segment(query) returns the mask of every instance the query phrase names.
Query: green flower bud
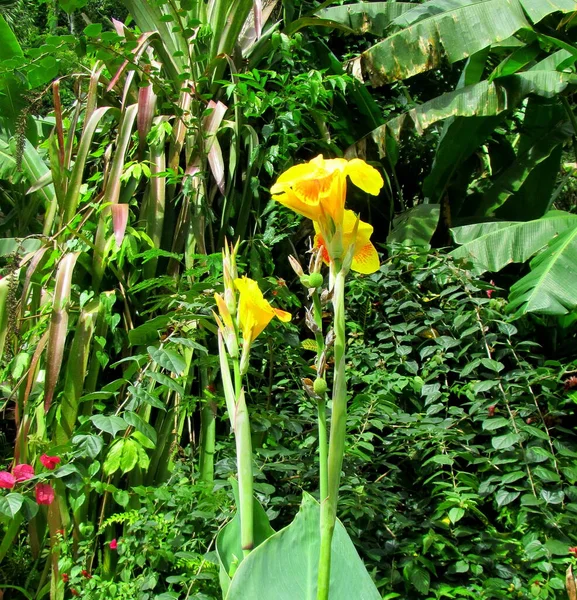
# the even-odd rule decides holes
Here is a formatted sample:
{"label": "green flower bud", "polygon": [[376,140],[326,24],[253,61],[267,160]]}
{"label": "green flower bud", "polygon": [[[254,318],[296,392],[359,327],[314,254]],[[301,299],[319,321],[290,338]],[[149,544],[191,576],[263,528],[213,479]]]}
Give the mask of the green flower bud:
{"label": "green flower bud", "polygon": [[299,278],[302,285],[308,288],[312,287],[311,286],[310,281],[310,276],[306,275],[304,275]]}
{"label": "green flower bud", "polygon": [[312,273],[309,277],[309,279],[310,287],[315,288],[320,288],[323,284],[324,280],[323,276],[319,273]]}
{"label": "green flower bud", "polygon": [[322,378],[317,378],[314,382],[313,388],[315,393],[320,396],[321,396],[327,393],[328,387],[326,380]]}

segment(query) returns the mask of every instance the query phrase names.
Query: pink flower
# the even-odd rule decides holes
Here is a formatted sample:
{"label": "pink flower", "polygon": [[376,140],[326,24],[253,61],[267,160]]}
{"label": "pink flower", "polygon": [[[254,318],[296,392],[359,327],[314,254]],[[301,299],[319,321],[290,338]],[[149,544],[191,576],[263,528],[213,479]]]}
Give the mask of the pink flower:
{"label": "pink flower", "polygon": [[[493,289],[488,289],[486,292],[487,297],[490,299],[495,290]],[[490,285],[495,286],[495,283],[492,279],[490,282]]]}
{"label": "pink flower", "polygon": [[0,488],[11,489],[15,486],[16,480],[14,476],[10,473],[6,471],[2,471],[0,474]]}
{"label": "pink flower", "polygon": [[34,475],[34,470],[32,466],[24,463],[16,465],[13,469],[13,474],[15,478],[16,482],[22,482],[31,479]]}
{"label": "pink flower", "polygon": [[110,541],[109,546],[111,550],[117,550],[118,544],[116,539],[114,539]]}
{"label": "pink flower", "polygon": [[35,492],[36,500],[38,504],[45,505],[49,505],[53,502],[55,494],[53,488],[48,484],[44,484],[40,483],[36,485]]}
{"label": "pink flower", "polygon": [[61,462],[61,458],[57,456],[51,456],[44,454],[40,457],[40,461],[45,468],[52,470]]}

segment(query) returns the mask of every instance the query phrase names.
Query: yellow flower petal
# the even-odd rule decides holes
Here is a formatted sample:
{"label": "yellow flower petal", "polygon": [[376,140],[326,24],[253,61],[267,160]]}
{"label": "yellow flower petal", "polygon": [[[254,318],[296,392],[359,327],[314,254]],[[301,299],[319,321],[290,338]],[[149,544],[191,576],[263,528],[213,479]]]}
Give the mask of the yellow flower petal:
{"label": "yellow flower petal", "polygon": [[[374,228],[369,224],[359,220],[356,237],[357,238],[353,239],[353,232],[358,218],[352,210],[345,210],[343,220],[343,253],[345,254],[352,244],[355,243],[355,250],[351,266],[351,270],[364,274],[369,274],[378,270],[380,266],[378,254],[375,248],[369,240]],[[320,231],[318,224],[313,223],[316,234],[314,240],[314,246],[321,249],[323,260],[327,265],[331,259],[330,253],[330,245],[326,244]]]}
{"label": "yellow flower petal", "polygon": [[232,318],[223,297],[219,294],[215,292],[214,296],[219,312],[225,327],[229,328],[234,331],[234,328]]}
{"label": "yellow flower petal", "polygon": [[351,270],[363,274],[371,274],[379,270],[380,266],[380,260],[377,251],[371,242],[367,242],[366,244],[357,248],[356,246],[351,266]]}
{"label": "yellow flower petal", "polygon": [[283,322],[287,322],[291,321],[292,317],[293,316],[289,313],[285,311],[278,309],[273,309],[274,312],[276,317]]}
{"label": "yellow flower petal", "polygon": [[353,159],[347,163],[346,172],[353,184],[369,194],[378,195],[384,183],[383,178],[377,170],[360,159]]}
{"label": "yellow flower petal", "polygon": [[268,302],[264,298],[257,282],[245,276],[245,277],[235,279],[235,285],[239,292],[239,302],[238,313],[239,325],[245,342],[251,343],[266,327],[275,315],[283,321],[287,321],[291,319],[290,313],[272,308]]}
{"label": "yellow flower petal", "polygon": [[346,177],[349,176],[354,184],[370,194],[377,195],[383,184],[383,180],[378,171],[360,159],[347,160],[342,158],[326,159],[319,155],[307,163],[293,166],[281,175],[271,189],[273,199],[283,204],[298,213],[318,223],[323,234],[329,239],[343,226],[344,210],[346,194]]}

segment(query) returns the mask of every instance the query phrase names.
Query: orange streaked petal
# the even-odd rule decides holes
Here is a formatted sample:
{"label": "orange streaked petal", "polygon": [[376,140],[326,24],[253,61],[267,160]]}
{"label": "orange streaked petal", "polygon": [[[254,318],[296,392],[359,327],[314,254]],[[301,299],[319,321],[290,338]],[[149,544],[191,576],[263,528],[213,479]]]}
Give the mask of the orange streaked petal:
{"label": "orange streaked petal", "polygon": [[292,189],[288,189],[285,193],[273,196],[272,199],[286,206],[295,212],[312,220],[318,220],[321,216],[321,212],[320,205],[317,199],[313,197],[309,202],[304,195],[299,195]]}
{"label": "orange streaked petal", "polygon": [[351,266],[351,270],[363,274],[371,274],[377,271],[380,267],[379,257],[377,251],[371,242],[367,242],[367,243],[359,247],[354,254]]}
{"label": "orange streaked petal", "polygon": [[278,318],[283,322],[287,322],[291,321],[292,317],[292,315],[288,312],[278,309],[273,309],[273,311],[277,317]]}
{"label": "orange streaked petal", "polygon": [[[324,240],[321,234],[317,233],[314,239],[314,248],[320,248],[322,259],[324,263],[328,265],[330,262],[330,257]],[[315,230],[317,230],[317,226],[315,222]]]}

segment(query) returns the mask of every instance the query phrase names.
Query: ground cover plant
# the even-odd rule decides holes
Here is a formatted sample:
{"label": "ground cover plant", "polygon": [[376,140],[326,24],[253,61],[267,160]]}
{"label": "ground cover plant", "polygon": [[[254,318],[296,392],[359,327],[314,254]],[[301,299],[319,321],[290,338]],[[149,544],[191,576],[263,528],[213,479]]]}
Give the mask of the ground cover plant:
{"label": "ground cover plant", "polygon": [[155,0],[131,3],[66,1],[28,6],[18,1],[0,5],[0,598],[172,599],[301,598],[577,598],[575,579],[577,490],[575,309],[574,147],[575,11],[572,0],[503,2],[331,3]]}

